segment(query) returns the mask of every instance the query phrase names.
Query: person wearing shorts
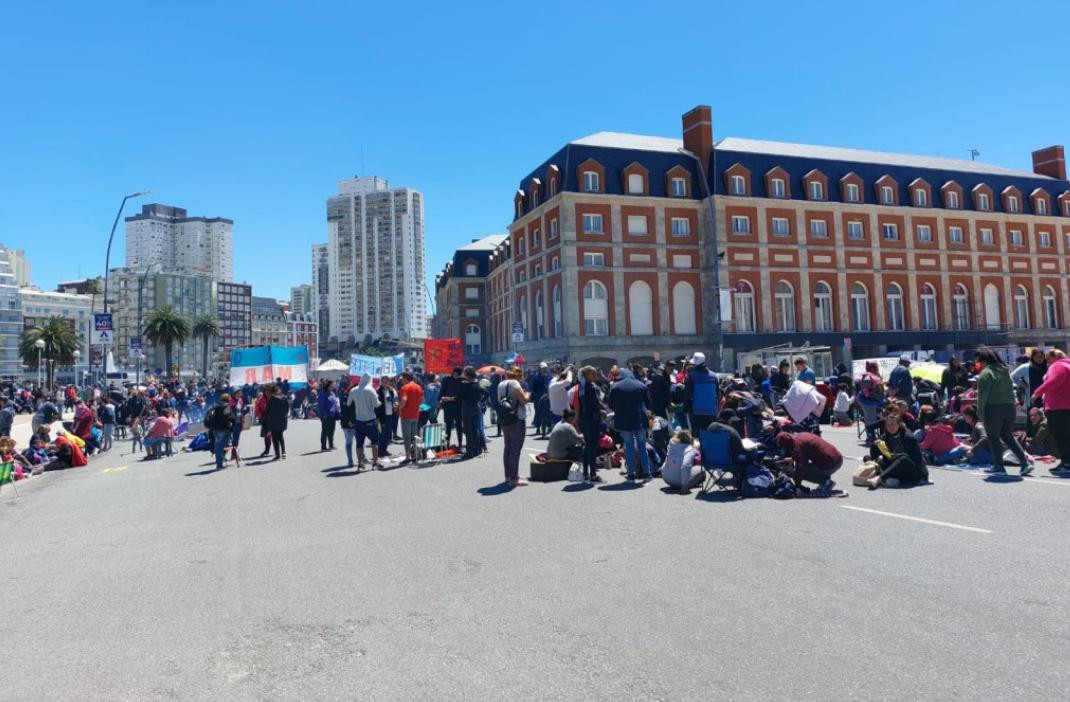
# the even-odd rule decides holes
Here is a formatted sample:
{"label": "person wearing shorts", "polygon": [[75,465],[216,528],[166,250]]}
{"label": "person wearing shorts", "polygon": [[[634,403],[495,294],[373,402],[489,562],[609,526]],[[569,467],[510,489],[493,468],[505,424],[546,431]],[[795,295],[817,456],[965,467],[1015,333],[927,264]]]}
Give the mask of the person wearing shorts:
{"label": "person wearing shorts", "polygon": [[[373,467],[379,467],[379,445],[380,435],[376,420],[375,411],[379,404],[378,394],[371,384],[371,378],[370,374],[364,374],[357,386],[351,389],[346,400],[347,408],[347,415],[351,410],[353,419],[352,434],[357,446],[358,468],[363,468],[365,461],[363,448],[365,440],[370,440]],[[349,448],[349,436],[347,431],[347,453]]]}
{"label": "person wearing shorts", "polygon": [[400,390],[400,397],[399,414],[405,454],[405,462],[418,460],[418,455],[416,441],[419,431],[420,406],[423,402],[424,392],[422,387],[416,383],[411,372],[406,371],[401,374],[402,384]]}

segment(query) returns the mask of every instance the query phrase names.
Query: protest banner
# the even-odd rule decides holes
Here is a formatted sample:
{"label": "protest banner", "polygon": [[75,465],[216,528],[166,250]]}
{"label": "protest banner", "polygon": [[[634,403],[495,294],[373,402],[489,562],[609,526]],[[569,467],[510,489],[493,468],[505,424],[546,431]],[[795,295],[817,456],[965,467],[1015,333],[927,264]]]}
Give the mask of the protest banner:
{"label": "protest banner", "polygon": [[456,338],[449,339],[425,340],[424,345],[425,366],[428,373],[449,374],[455,366],[464,366],[464,359],[463,346],[461,340]]}
{"label": "protest banner", "polygon": [[273,382],[277,379],[283,379],[290,383],[291,388],[301,388],[307,384],[307,346],[289,347],[273,346],[248,347],[231,351],[231,364],[229,376],[229,382],[231,386],[239,387],[246,384],[265,384]]}

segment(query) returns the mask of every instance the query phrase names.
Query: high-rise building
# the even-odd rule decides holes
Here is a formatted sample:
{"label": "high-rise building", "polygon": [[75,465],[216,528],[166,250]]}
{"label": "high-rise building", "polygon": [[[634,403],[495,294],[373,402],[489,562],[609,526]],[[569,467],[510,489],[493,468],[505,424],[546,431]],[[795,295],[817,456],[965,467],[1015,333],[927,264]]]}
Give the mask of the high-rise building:
{"label": "high-rise building", "polygon": [[10,268],[15,280],[15,284],[21,287],[30,285],[30,265],[25,255],[25,251],[21,250],[7,248],[0,244],[0,250],[4,251],[10,266]]}
{"label": "high-rise building", "polygon": [[268,297],[252,296],[251,303],[252,346],[271,345],[287,346],[289,338],[289,329],[284,309],[277,300]]}
{"label": "high-rise building", "polygon": [[312,313],[317,319],[320,346],[326,344],[329,338],[330,302],[330,281],[329,248],[328,244],[314,244],[312,248],[312,269],[311,273],[312,287]]}
{"label": "high-rise building", "polygon": [[189,217],[185,209],[159,204],[143,205],[141,214],[126,217],[126,267],[135,270],[144,270],[155,265],[166,271],[207,275],[214,280],[229,281],[233,279],[233,221],[225,218]]}
{"label": "high-rise building", "polygon": [[79,347],[80,356],[75,367],[57,367],[55,378],[57,382],[67,382],[82,381],[83,372],[89,370],[90,350],[89,346],[93,299],[92,295],[44,291],[37,288],[26,286],[19,289],[23,324],[23,330],[44,325],[51,317],[58,317],[64,320],[74,331],[80,340]]}
{"label": "high-rise building", "polygon": [[312,314],[313,306],[313,287],[309,284],[302,284],[291,287],[290,308],[292,312],[303,315],[308,315]]}
{"label": "high-rise building", "polygon": [[221,360],[229,361],[231,350],[252,345],[251,308],[251,285],[225,282],[217,282],[216,293],[219,323],[223,333],[218,340],[218,344]]}
{"label": "high-rise building", "polygon": [[314,369],[318,364],[318,346],[319,340],[318,325],[314,316],[292,312],[286,312],[285,317],[287,322],[288,334],[285,346],[306,346],[308,353],[309,366]]}
{"label": "high-rise building", "polygon": [[22,374],[22,365],[19,353],[19,346],[22,330],[21,305],[18,285],[11,264],[11,258],[6,248],[0,243],[0,379],[13,380]]}
{"label": "high-rise building", "polygon": [[339,181],[338,194],[327,199],[329,294],[328,337],[346,345],[360,343],[366,336],[421,340],[427,336],[427,308],[424,284],[424,207],[422,193],[407,187],[391,188],[385,180],[375,177],[358,177]]}

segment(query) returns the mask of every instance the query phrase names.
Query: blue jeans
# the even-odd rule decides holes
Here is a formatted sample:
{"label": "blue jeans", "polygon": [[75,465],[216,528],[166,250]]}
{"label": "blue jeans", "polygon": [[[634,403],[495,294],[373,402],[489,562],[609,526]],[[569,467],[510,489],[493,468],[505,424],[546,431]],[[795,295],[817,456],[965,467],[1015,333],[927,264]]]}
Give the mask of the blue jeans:
{"label": "blue jeans", "polygon": [[625,460],[628,478],[634,478],[636,474],[635,470],[637,454],[642,466],[641,477],[650,477],[652,473],[649,456],[646,450],[647,431],[641,428],[633,431],[625,430],[618,430],[625,448]]}
{"label": "blue jeans", "polygon": [[216,469],[222,469],[224,460],[227,443],[231,435],[231,430],[213,430],[214,449]]}
{"label": "blue jeans", "polygon": [[345,439],[345,448],[348,464],[353,466],[353,445],[356,435],[356,427],[347,427],[343,426],[343,431]]}
{"label": "blue jeans", "polygon": [[933,457],[937,464],[951,464],[956,463],[966,455],[967,448],[963,446],[960,446],[944,454]]}

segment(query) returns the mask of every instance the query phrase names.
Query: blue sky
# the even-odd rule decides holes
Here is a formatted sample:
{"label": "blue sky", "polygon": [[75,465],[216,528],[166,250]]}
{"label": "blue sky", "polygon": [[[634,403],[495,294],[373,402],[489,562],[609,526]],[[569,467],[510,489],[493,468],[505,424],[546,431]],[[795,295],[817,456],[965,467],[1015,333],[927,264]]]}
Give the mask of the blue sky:
{"label": "blue sky", "polygon": [[[309,246],[326,238],[325,200],[340,179],[362,171],[426,193],[428,276],[431,280],[458,244],[507,228],[516,182],[563,143],[601,129],[678,136],[681,114],[700,102],[713,105],[716,137],[739,136],[966,158],[975,146],[987,162],[1029,169],[1032,149],[1070,142],[1070,107],[1064,50],[1070,3],[953,2],[906,5],[819,2],[707,3],[492,3],[218,2],[7,3],[0,15],[0,242],[29,251],[35,283],[49,289],[59,280],[103,273],[106,237],[122,194],[148,188],[152,200],[184,207],[194,214],[235,219],[235,278],[253,283],[255,294],[287,297],[290,285],[309,281]],[[120,224],[112,266],[124,261]]]}

